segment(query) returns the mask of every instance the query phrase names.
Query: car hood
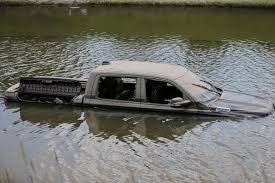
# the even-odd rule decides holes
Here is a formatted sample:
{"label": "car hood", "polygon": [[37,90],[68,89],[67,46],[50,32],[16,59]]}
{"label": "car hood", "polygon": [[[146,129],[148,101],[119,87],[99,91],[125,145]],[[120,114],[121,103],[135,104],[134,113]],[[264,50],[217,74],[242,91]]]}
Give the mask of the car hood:
{"label": "car hood", "polygon": [[261,97],[246,94],[235,92],[228,91],[224,91],[221,97],[217,100],[209,105],[209,106],[213,111],[213,109],[217,112],[246,113],[246,114],[259,115],[267,115],[273,113],[274,109],[274,107],[273,103]]}

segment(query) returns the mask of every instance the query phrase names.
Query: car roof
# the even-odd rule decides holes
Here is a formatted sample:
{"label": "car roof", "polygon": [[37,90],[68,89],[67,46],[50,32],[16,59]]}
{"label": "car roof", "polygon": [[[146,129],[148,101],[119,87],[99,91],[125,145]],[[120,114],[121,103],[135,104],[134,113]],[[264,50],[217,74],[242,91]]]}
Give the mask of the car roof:
{"label": "car roof", "polygon": [[[182,89],[184,89],[194,100],[207,90],[202,87],[208,88],[210,85],[202,81],[200,77],[183,66],[170,64],[159,63],[143,61],[138,61],[120,60],[118,61],[104,62],[104,64],[99,66],[94,70],[92,75],[96,74],[111,75],[113,74],[123,76],[123,75],[127,77],[133,76],[166,79],[178,84]],[[194,85],[199,85],[203,87],[196,86]]]}
{"label": "car roof", "polygon": [[198,76],[189,70],[182,66],[178,65],[167,64],[150,62],[140,61],[133,61],[123,60],[121,61],[112,61],[109,63],[105,65],[101,65],[96,68],[93,72],[99,73],[110,74],[115,74],[131,76],[131,75],[135,76],[135,75],[147,77],[158,77],[171,80],[175,80],[181,78],[181,80],[185,80],[185,82],[191,82],[195,80],[198,80]]}

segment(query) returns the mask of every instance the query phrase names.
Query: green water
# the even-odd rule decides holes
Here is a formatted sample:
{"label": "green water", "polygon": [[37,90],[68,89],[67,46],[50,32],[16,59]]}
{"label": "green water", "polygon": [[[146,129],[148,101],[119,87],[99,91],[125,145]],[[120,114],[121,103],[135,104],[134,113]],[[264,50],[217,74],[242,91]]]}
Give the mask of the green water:
{"label": "green water", "polygon": [[252,39],[270,41],[275,39],[274,30],[275,32],[274,20],[275,12],[272,10],[234,9],[204,8],[164,8],[146,8],[142,7],[132,8],[126,8],[112,7],[108,8],[100,7],[85,7],[78,9],[72,9],[61,7],[34,7],[16,8],[12,7],[6,8],[1,7],[1,28],[0,32],[2,36],[46,36],[69,36],[83,34],[103,33],[105,32],[112,35],[117,35],[121,38],[125,37],[129,38],[134,37],[163,36],[180,36],[186,39],[197,40],[218,40],[231,39],[235,40],[242,39]]}

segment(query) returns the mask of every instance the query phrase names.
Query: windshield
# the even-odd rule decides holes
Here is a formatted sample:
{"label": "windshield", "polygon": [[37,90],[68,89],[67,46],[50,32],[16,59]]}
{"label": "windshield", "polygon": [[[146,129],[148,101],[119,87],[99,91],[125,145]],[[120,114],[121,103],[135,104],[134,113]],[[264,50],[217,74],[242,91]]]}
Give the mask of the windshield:
{"label": "windshield", "polygon": [[203,103],[204,103],[214,100],[221,95],[219,95],[219,94],[213,91],[205,90],[206,91],[202,93],[196,97],[197,101]]}
{"label": "windshield", "polygon": [[176,80],[177,84],[183,88],[185,92],[197,102],[202,103],[206,103],[214,100],[220,97],[223,91],[220,89],[211,84],[210,82],[202,80],[200,77],[191,72],[187,72],[189,73],[185,73],[185,75],[181,77]]}
{"label": "windshield", "polygon": [[201,88],[204,89],[200,94],[196,96],[197,101],[203,103],[205,103],[216,99],[216,98],[221,96],[222,92],[222,91],[223,90],[219,89],[210,83],[206,81],[200,80],[204,83],[203,85],[197,84],[193,84],[193,85]]}

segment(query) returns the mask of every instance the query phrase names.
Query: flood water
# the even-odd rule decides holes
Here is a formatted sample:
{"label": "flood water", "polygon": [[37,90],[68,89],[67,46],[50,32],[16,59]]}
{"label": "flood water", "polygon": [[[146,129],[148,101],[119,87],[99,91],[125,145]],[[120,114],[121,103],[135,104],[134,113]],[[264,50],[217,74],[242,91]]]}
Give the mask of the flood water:
{"label": "flood water", "polygon": [[[0,98],[0,182],[173,182],[275,182],[275,115],[256,119],[237,119],[155,113],[146,113],[48,105],[7,103]],[[87,78],[89,73],[103,61],[124,59],[177,64],[183,65],[204,78],[225,89],[263,96],[275,103],[275,10],[270,10],[183,8],[172,7],[166,8],[126,7],[85,7],[71,9],[67,7],[0,7],[0,90],[4,90],[17,82],[21,76],[35,76],[39,75]],[[79,118],[84,111],[84,119]]]}

